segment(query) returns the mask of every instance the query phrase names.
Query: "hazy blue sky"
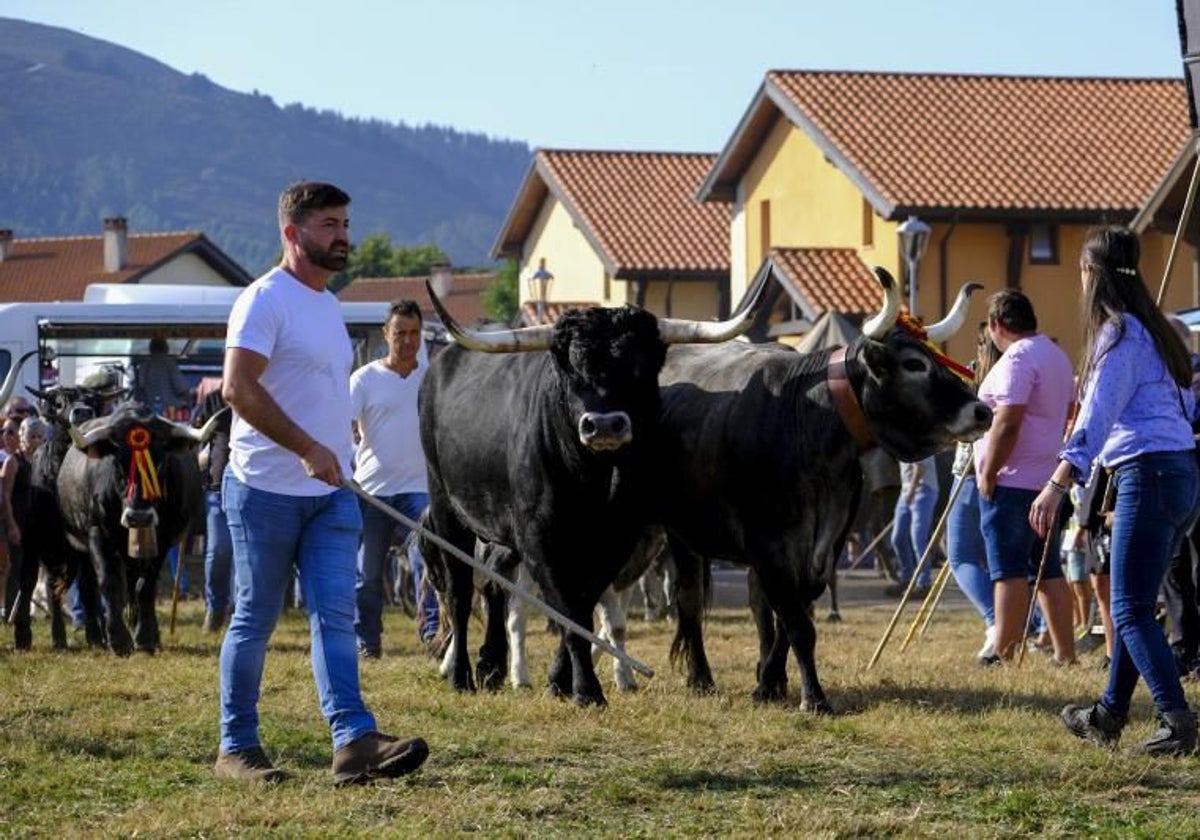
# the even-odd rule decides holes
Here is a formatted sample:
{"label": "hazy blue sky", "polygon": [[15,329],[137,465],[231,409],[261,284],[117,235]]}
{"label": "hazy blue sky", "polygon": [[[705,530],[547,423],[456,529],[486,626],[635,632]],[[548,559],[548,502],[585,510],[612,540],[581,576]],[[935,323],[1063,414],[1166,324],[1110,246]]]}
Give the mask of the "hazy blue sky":
{"label": "hazy blue sky", "polygon": [[0,15],[65,27],[137,50],[184,72],[200,71],[220,85],[239,91],[260,90],[280,104],[295,103],[412,124],[432,123],[526,141],[537,147],[717,151],[724,145],[768,69],[850,69],[1121,76],[1178,76],[1182,74],[1173,0],[679,0],[598,0],[344,0],[332,2],[262,0],[0,0]]}

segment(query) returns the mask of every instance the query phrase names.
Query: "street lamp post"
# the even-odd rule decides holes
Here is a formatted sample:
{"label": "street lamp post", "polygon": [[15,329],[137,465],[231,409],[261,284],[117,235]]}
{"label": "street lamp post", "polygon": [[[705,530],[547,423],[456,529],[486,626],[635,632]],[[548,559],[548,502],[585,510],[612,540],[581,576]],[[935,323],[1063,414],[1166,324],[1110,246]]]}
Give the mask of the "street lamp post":
{"label": "street lamp post", "polygon": [[546,323],[546,307],[549,289],[554,278],[553,274],[546,269],[545,258],[540,258],[538,269],[528,277],[529,295],[536,301],[536,316],[538,325]]}
{"label": "street lamp post", "polygon": [[930,226],[911,214],[897,229],[908,273],[909,285],[909,312],[912,317],[918,317],[917,295],[918,291],[918,271],[920,262],[926,249],[931,232]]}

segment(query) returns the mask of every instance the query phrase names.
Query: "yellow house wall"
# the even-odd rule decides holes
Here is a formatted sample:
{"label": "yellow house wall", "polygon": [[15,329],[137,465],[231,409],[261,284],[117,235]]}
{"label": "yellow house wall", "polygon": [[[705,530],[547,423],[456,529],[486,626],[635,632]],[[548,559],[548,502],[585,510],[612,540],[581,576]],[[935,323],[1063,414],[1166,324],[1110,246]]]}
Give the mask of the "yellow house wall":
{"label": "yellow house wall", "polygon": [[744,201],[741,223],[744,233],[743,276],[738,286],[731,289],[733,302],[739,300],[764,259],[761,209],[763,200],[770,203],[770,247],[840,247],[857,248],[865,263],[881,265],[896,274],[895,223],[888,223],[876,216],[874,226],[874,246],[864,247],[862,240],[862,194],[844,174],[825,159],[824,154],[807,136],[784,119],[778,119],[742,180]]}
{"label": "yellow house wall", "polygon": [[[717,317],[719,310],[719,291],[715,282],[689,281],[676,281],[673,285],[663,281],[650,282],[647,286],[645,301],[645,308],[660,317],[666,316],[677,318],[707,320]],[[668,288],[670,296],[670,312],[667,308]]]}
{"label": "yellow house wall", "polygon": [[202,259],[190,252],[178,256],[138,280],[142,284],[181,285],[203,285],[226,286],[230,285],[224,276],[215,271]]}
{"label": "yellow house wall", "polygon": [[555,276],[548,295],[550,301],[578,302],[596,302],[605,305],[616,305],[624,302],[624,284],[611,283],[612,294],[620,293],[621,299],[615,301],[605,297],[605,272],[602,262],[561,202],[550,195],[544,203],[525,243],[520,267],[521,287],[519,292],[522,300],[531,299],[524,279],[537,268],[541,259],[545,259],[546,268]]}
{"label": "yellow house wall", "polygon": [[[732,238],[735,267],[731,279],[732,302],[738,302],[766,256],[762,247],[761,202],[770,201],[770,245],[774,247],[855,247],[865,264],[882,266],[903,282],[897,234],[898,221],[887,222],[875,215],[872,246],[863,246],[863,195],[848,177],[826,160],[820,148],[783,117],[776,122],[739,185],[740,213],[735,213]],[[947,344],[951,356],[968,362],[973,356],[975,324],[986,318],[987,296],[1005,287],[1009,242],[1004,223],[961,223],[951,228],[950,223],[933,223],[929,244],[918,271],[918,311],[927,322],[941,318],[965,281],[983,283],[984,290],[973,295],[965,328]],[[1031,298],[1042,332],[1056,339],[1075,361],[1079,355],[1079,317],[1080,299],[1078,257],[1088,225],[1063,224],[1058,227],[1058,264],[1031,265],[1025,243],[1020,288]],[[1164,307],[1170,310],[1196,305],[1192,276],[1193,249],[1184,246],[1177,257]],[[1154,232],[1142,236],[1142,272],[1155,295],[1170,246],[1170,235]],[[949,233],[945,301],[940,286],[940,241]]]}
{"label": "yellow house wall", "polygon": [[[1029,297],[1038,319],[1039,331],[1056,340],[1076,363],[1079,358],[1081,337],[1080,314],[1082,301],[1078,263],[1088,225],[1058,225],[1058,263],[1053,265],[1030,264],[1026,243],[1019,288]],[[959,288],[969,280],[983,284],[985,289],[972,297],[966,325],[946,346],[951,357],[968,362],[974,355],[974,331],[978,322],[986,319],[988,295],[1005,288],[1009,240],[1003,224],[963,223],[954,228],[947,251],[947,307],[951,304]],[[935,320],[944,314],[940,301],[938,244],[950,227],[947,223],[936,223],[919,271],[919,310],[926,320]],[[1191,275],[1192,249],[1184,246],[1177,257],[1163,308],[1173,310],[1194,306]],[[1143,252],[1140,267],[1152,295],[1156,295],[1170,245],[1170,236],[1149,232],[1141,238]]]}

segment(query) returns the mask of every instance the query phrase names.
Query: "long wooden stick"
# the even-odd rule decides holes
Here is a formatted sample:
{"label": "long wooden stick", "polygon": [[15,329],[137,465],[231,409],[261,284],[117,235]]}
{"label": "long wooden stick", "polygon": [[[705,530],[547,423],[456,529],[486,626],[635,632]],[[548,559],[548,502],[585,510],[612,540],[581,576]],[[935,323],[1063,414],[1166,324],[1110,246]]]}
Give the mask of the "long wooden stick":
{"label": "long wooden stick", "polygon": [[[1056,508],[1047,529],[1042,555],[1031,594],[1030,605],[1022,631],[1016,664],[1019,668],[1023,661],[1029,633],[1034,611],[1037,605],[1037,597],[1043,577],[1057,524],[1059,508]],[[1044,616],[1049,623],[1049,615]]]}
{"label": "long wooden stick", "polygon": [[918,637],[923,637],[942,598],[952,576],[952,567],[948,560],[943,567],[940,583],[936,585],[931,591],[933,598],[932,602],[929,607],[924,621],[918,633]]}
{"label": "long wooden stick", "polygon": [[178,547],[175,573],[173,584],[169,626],[169,635],[174,635],[176,626],[177,607],[179,603],[181,580],[185,559],[186,550],[190,537],[190,530],[185,530],[184,537]]}
{"label": "long wooden stick", "polygon": [[1192,176],[1164,270],[1164,274],[1156,300],[1156,305],[1161,308],[1170,277],[1177,250],[1190,215],[1200,183],[1200,139],[1193,143],[1193,151],[1196,156],[1196,160],[1193,166]]}
{"label": "long wooden stick", "polygon": [[648,678],[655,676],[653,669],[622,651],[515,584],[447,541],[368,493],[352,480],[348,479],[343,484],[360,498],[398,522],[419,533],[505,590],[538,609],[561,626],[590,642]]}
{"label": "long wooden stick", "polygon": [[917,633],[919,626],[922,634],[942,591],[949,576],[950,565],[947,561],[939,570],[912,622],[898,650],[903,653]]}
{"label": "long wooden stick", "polygon": [[942,515],[930,536],[924,552],[917,565],[886,629],[865,669],[869,670],[877,662],[895,627],[920,574],[928,563],[938,540],[944,528],[950,512],[964,483],[960,478],[956,483]]}
{"label": "long wooden stick", "polygon": [[864,558],[868,556],[877,546],[890,532],[894,524],[894,516],[872,540],[865,549],[862,550],[852,563],[848,566],[847,571],[855,569]]}

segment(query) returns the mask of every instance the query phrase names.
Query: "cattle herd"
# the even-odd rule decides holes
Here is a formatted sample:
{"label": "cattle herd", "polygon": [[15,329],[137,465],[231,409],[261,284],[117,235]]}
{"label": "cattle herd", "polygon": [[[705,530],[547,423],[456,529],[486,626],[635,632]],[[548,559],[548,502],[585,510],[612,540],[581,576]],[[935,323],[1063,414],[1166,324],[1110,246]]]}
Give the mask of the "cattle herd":
{"label": "cattle herd", "polygon": [[[203,518],[203,492],[196,452],[211,436],[218,420],[214,417],[201,429],[167,420],[127,396],[124,390],[56,385],[32,393],[50,432],[32,461],[30,512],[22,532],[23,567],[11,617],[16,649],[28,649],[33,641],[30,611],[37,568],[45,569],[49,583],[52,645],[59,650],[67,646],[61,606],[62,596],[69,583],[76,582],[86,617],[87,643],[107,646],[118,655],[129,655],[135,648],[152,653],[161,646],[154,606],[158,575],[167,551]],[[12,370],[0,392],[0,403],[11,395],[23,359]],[[132,635],[125,621],[126,605],[134,604],[135,626]]]}
{"label": "cattle herd", "polygon": [[[419,427],[428,465],[430,506],[424,523],[445,541],[512,578],[519,568],[550,606],[589,629],[597,603],[638,575],[665,544],[675,560],[677,624],[671,657],[684,663],[690,688],[703,693],[715,687],[701,635],[711,560],[747,566],[760,647],[756,700],[786,697],[788,650],[799,663],[803,707],[816,711],[831,709],[817,677],[811,603],[824,592],[855,515],[863,480],[858,455],[876,445],[903,461],[918,461],[954,443],[977,439],[991,424],[991,412],[932,349],[961,326],[971,288],[964,288],[947,318],[924,328],[900,314],[900,290],[886,270],[875,269],[884,305],[848,347],[802,354],[788,348],[730,341],[749,325],[761,287],[729,321],[713,323],[661,319],[634,307],[569,311],[553,325],[492,332],[473,332],[458,326],[429,292],[454,342],[435,357],[421,387]],[[26,554],[46,567],[57,597],[68,580],[77,579],[88,616],[87,638],[122,655],[159,647],[153,595],[164,554],[201,515],[202,497],[196,454],[216,421],[199,430],[158,417],[134,401],[101,417],[101,408],[122,393],[56,386],[34,395],[52,430],[34,465],[34,533],[26,537]],[[455,635],[443,667],[454,690],[501,686],[509,664],[505,593],[494,585],[477,586],[472,567],[428,539],[421,546]],[[549,689],[582,705],[605,703],[587,641],[564,629],[549,675]],[[478,587],[485,603],[484,638],[472,671],[467,626]],[[30,646],[29,597],[23,586],[13,620],[18,648]],[[52,643],[66,645],[59,609],[53,609]],[[126,603],[136,604],[136,625],[131,635],[123,616]],[[7,399],[15,381],[15,368],[1,390]]]}

